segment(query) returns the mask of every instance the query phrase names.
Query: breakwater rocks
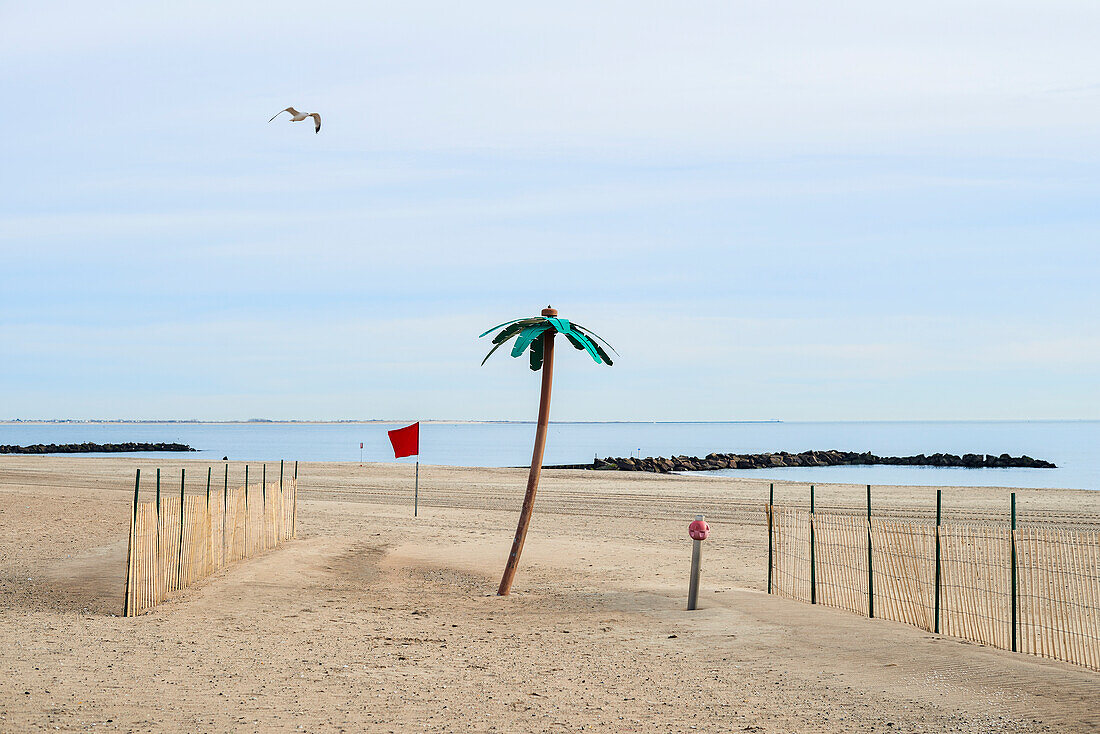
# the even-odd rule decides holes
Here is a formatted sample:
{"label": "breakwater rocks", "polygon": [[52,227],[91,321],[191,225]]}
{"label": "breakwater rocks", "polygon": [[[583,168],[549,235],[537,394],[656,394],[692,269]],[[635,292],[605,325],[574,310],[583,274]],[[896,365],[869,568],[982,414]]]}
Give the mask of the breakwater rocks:
{"label": "breakwater rocks", "polygon": [[590,465],[580,465],[568,468],[585,468],[599,470],[642,471],[662,473],[686,471],[703,471],[721,469],[762,469],[788,467],[807,467],[853,465],[890,465],[976,468],[997,467],[1056,468],[1055,464],[1027,456],[1015,457],[1003,453],[999,456],[980,454],[966,454],[961,456],[941,453],[901,457],[878,456],[868,452],[861,453],[831,450],[827,451],[810,451],[794,454],[786,452],[742,455],[712,453],[703,458],[683,456],[648,458],[615,458],[597,459]]}
{"label": "breakwater rocks", "polygon": [[131,452],[192,452],[197,450],[187,445],[178,443],[121,443],[101,444],[87,443],[77,444],[37,444],[25,446],[7,445],[0,445],[0,454],[42,454],[65,453],[108,453]]}

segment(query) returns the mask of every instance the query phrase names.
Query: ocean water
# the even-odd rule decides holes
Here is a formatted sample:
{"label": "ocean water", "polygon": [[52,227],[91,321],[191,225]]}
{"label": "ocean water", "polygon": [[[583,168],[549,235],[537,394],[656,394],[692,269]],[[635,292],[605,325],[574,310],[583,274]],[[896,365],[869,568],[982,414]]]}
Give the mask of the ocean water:
{"label": "ocean water", "polygon": [[[777,422],[755,423],[552,423],[545,458],[547,464],[585,463],[595,456],[639,456],[704,455],[711,452],[753,453],[834,449],[890,455],[953,453],[1025,454],[1057,463],[1058,469],[975,469],[889,466],[790,468],[713,472],[717,474],[785,481],[964,486],[1053,487],[1100,489],[1100,421],[998,422]],[[226,456],[233,460],[359,461],[361,441],[364,461],[394,461],[385,431],[404,424],[358,423],[149,423],[0,423],[0,444],[158,441],[187,443],[200,451],[187,457],[214,462]],[[420,460],[427,464],[467,466],[521,466],[529,464],[535,426],[530,423],[422,423]]]}

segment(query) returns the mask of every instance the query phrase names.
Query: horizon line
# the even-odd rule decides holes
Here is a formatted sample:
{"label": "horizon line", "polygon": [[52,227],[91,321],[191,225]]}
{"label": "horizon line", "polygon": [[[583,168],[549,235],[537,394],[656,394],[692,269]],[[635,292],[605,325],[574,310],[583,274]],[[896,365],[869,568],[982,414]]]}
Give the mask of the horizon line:
{"label": "horizon line", "polygon": [[[207,419],[140,419],[118,418],[107,419],[33,418],[0,418],[0,424],[180,424],[211,425],[320,424],[324,425],[393,424],[423,423],[430,424],[535,424],[536,420],[490,419],[327,419],[264,419],[260,418],[215,420]],[[1099,422],[1100,418],[966,418],[924,419],[897,418],[893,419],[773,419],[681,420],[550,420],[551,424],[757,424],[782,423],[1014,423]]]}

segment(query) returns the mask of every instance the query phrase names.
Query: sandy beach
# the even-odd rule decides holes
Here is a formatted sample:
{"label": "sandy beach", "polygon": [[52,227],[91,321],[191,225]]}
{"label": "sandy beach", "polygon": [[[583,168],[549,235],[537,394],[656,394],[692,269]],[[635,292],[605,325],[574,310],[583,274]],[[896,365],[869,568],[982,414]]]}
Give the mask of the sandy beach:
{"label": "sandy beach", "polygon": [[[0,467],[0,731],[419,731],[1086,732],[1100,729],[1100,677],[1083,668],[975,645],[894,623],[766,595],[764,512],[768,484],[758,481],[578,471],[546,471],[512,597],[494,595],[518,515],[526,471],[421,466],[420,517],[412,518],[412,466],[391,464],[307,463],[300,466],[299,539],[214,575],[139,618],[121,618],[123,568],[134,468],[205,474],[207,463],[109,458],[4,457]],[[1016,490],[1021,520],[1061,517],[1100,523],[1100,494],[1073,490]],[[1010,489],[943,488],[946,514],[1004,519]],[[710,519],[699,611],[684,610],[691,545],[685,527],[697,511]],[[875,508],[883,513],[931,510],[935,487],[875,488]],[[859,508],[863,487],[818,485],[818,507]],[[805,485],[776,485],[776,503],[806,503]]]}

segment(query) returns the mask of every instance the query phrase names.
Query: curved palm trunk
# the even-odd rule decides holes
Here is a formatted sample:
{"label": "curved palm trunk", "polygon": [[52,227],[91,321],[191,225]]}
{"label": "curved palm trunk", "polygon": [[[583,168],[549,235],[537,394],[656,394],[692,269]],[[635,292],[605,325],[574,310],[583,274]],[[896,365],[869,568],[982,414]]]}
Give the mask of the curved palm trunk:
{"label": "curved palm trunk", "polygon": [[[554,341],[554,329],[549,329],[542,335],[543,343],[543,358],[540,406],[531,466],[525,495],[513,544],[498,591],[498,595],[508,595],[515,575],[533,510],[533,505],[542,467],[548,424],[553,371]],[[545,316],[557,316],[557,310],[546,309],[541,313]]]}

